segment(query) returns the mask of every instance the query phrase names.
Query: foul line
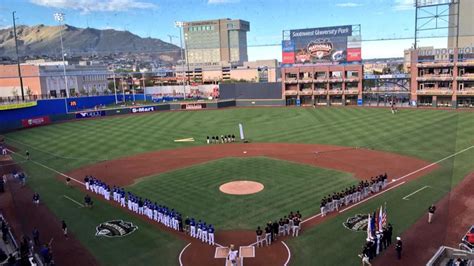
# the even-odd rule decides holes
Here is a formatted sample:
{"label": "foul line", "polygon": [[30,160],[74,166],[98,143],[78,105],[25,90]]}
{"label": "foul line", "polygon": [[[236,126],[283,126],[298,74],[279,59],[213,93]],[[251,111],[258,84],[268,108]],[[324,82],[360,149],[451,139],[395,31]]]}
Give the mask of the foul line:
{"label": "foul line", "polygon": [[62,196],[65,197],[65,198],[70,200],[71,201],[75,203],[81,207],[85,207],[83,204],[65,195]]}
{"label": "foul line", "polygon": [[180,266],[183,266],[182,259],[182,255],[184,252],[188,247],[189,246],[192,244],[190,242],[189,244],[185,246],[182,250],[179,255],[179,260]]}
{"label": "foul line", "polygon": [[339,213],[341,213],[354,207],[369,200],[385,193],[393,189],[406,183],[406,181],[404,181],[391,187],[379,193],[373,195],[358,202],[354,204],[349,206],[346,208],[339,211]]}
{"label": "foul line", "polygon": [[431,186],[425,186],[417,190],[402,198],[404,200],[410,200],[407,198],[417,193],[418,192],[419,192]]}
{"label": "foul line", "polygon": [[284,262],[284,266],[287,266],[291,258],[291,252],[289,248],[285,242],[283,241],[280,242],[285,246],[285,249],[286,247],[288,253],[288,257],[285,263]]}
{"label": "foul line", "polygon": [[[70,178],[72,180],[80,184],[85,185],[84,183],[72,177],[62,173],[54,169],[36,161],[30,159],[31,160],[27,160],[30,161],[45,168],[58,174],[64,177]],[[26,158],[27,157],[20,154],[9,149],[6,149],[9,151],[14,154],[16,154],[21,157],[24,158]]]}
{"label": "foul line", "polygon": [[321,213],[319,213],[317,214],[312,216],[308,218],[301,222],[301,224],[302,224],[319,216],[321,216]]}
{"label": "foul line", "polygon": [[403,179],[403,178],[407,177],[424,170],[433,166],[439,163],[455,156],[468,150],[472,148],[474,148],[474,145],[457,152],[439,160],[426,166],[414,171],[403,176],[397,179],[393,179],[393,181],[392,182]]}

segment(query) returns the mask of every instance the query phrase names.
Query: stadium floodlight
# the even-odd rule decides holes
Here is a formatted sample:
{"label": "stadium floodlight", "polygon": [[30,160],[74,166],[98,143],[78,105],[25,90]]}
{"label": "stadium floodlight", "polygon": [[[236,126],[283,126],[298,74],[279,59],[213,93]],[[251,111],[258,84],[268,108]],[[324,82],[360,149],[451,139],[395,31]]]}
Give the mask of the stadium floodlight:
{"label": "stadium floodlight", "polygon": [[62,13],[56,12],[58,13],[54,13],[54,19],[59,22],[63,22],[64,20],[64,13]]}
{"label": "stadium floodlight", "polygon": [[[66,98],[69,98],[69,92],[67,76],[66,71],[66,67],[65,58],[66,54],[64,52],[63,40],[62,35],[62,31],[63,27],[62,27],[60,29],[60,38],[61,50],[63,65],[63,70],[65,85]],[[54,17],[55,21],[59,22],[61,26],[62,26],[62,22],[65,20],[65,15],[66,14],[57,12],[58,13],[54,13]],[[67,105],[66,103],[66,107],[67,109]]]}
{"label": "stadium floodlight", "polygon": [[[179,28],[180,30],[180,50],[182,66],[182,73],[183,85],[183,98],[186,99],[186,82],[185,75],[186,77],[188,73],[186,73],[184,65],[185,59],[184,61],[183,55],[184,57],[183,50],[183,37],[184,33],[183,32],[184,30],[182,29],[186,26],[186,22],[180,21],[175,21],[175,27]],[[189,65],[187,62],[187,56],[186,59],[186,64],[189,72]],[[186,46],[185,44],[185,48],[186,50]]]}

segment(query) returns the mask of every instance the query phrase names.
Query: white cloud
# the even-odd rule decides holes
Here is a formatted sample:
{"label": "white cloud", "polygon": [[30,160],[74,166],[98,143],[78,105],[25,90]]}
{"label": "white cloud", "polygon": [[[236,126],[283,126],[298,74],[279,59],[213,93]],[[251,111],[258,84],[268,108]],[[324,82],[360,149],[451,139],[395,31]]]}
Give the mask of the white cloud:
{"label": "white cloud", "polygon": [[138,0],[103,0],[99,1],[95,0],[30,0],[31,3],[42,6],[61,9],[67,9],[78,10],[84,13],[95,12],[110,12],[125,11],[133,9],[148,9],[157,7],[155,4]]}
{"label": "white cloud", "polygon": [[395,4],[393,8],[394,10],[399,11],[412,10],[414,7],[414,1],[412,0],[395,0]]}
{"label": "white cloud", "polygon": [[236,3],[240,1],[238,0],[208,0],[208,4],[221,4]]}
{"label": "white cloud", "polygon": [[337,3],[336,6],[339,7],[343,7],[347,8],[358,7],[362,6],[362,4],[351,2],[347,2],[343,3]]}

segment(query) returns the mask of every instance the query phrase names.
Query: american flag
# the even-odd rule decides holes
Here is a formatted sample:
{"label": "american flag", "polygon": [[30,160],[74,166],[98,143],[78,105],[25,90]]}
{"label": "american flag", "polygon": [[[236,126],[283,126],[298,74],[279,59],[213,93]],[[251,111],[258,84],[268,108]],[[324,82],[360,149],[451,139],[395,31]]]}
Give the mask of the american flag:
{"label": "american flag", "polygon": [[383,209],[381,205],[379,212],[378,223],[378,231],[381,232],[382,232],[383,228]]}
{"label": "american flag", "polygon": [[387,226],[387,209],[386,204],[385,202],[385,207],[383,211],[382,218],[382,225],[383,227]]}

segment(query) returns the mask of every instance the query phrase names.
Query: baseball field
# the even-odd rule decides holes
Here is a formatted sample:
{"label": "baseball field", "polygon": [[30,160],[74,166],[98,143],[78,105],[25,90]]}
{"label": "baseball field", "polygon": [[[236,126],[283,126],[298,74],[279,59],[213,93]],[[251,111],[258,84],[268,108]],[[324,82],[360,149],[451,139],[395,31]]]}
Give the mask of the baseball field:
{"label": "baseball field", "polygon": [[[283,239],[289,250],[276,247],[257,249],[257,258],[246,260],[246,265],[262,265],[264,261],[293,265],[356,265],[360,263],[359,254],[366,237],[365,232],[355,232],[344,227],[343,223],[353,215],[370,213],[382,205],[387,205],[388,221],[394,226],[394,235],[402,234],[424,216],[429,205],[440,200],[474,170],[474,112],[404,109],[394,116],[388,109],[368,108],[237,108],[221,110],[171,112],[160,112],[62,123],[5,134],[5,141],[17,152],[12,156],[28,175],[27,185],[41,196],[42,203],[60,220],[66,220],[72,235],[99,265],[180,265],[223,265],[223,260],[213,259],[213,249],[94,196],[94,207],[90,209],[80,207],[86,193],[82,185],[72,181],[72,186],[66,186],[64,174],[82,182],[85,174],[91,174],[113,185],[119,185],[141,196],[179,210],[183,215],[202,219],[216,227],[216,242],[224,245],[243,242],[254,243],[255,228],[299,209],[305,222],[300,237]],[[317,216],[322,197],[384,172],[394,181],[388,189],[375,197],[324,218]],[[96,236],[96,227],[103,222],[117,219],[131,222],[139,227],[137,231],[120,238],[108,238]],[[247,195],[229,195],[218,190],[222,184],[237,180],[257,181],[265,186],[259,193]],[[243,123],[245,137],[251,143],[206,144],[206,135],[239,134],[238,123]],[[19,217],[24,228],[32,222],[26,209]],[[270,257],[264,249],[278,253],[278,258]],[[174,142],[185,138],[194,138],[195,142]],[[23,157],[27,149],[31,155],[30,161]],[[448,228],[438,234],[450,234]],[[38,218],[37,223],[49,223]],[[427,188],[409,195],[423,187]]]}

